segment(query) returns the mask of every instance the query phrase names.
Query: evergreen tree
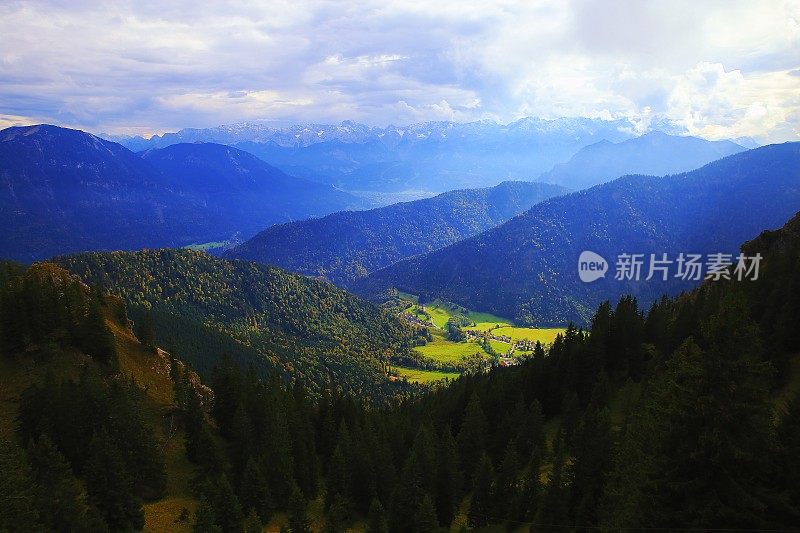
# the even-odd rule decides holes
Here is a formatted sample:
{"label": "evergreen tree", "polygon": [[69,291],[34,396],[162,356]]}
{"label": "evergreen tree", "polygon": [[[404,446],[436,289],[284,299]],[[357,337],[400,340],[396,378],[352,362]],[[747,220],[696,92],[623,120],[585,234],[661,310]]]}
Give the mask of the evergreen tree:
{"label": "evergreen tree", "polygon": [[289,528],[292,533],[311,533],[309,518],[307,516],[307,502],[299,488],[295,487],[289,502]]}
{"label": "evergreen tree", "polygon": [[520,508],[521,502],[519,498],[520,491],[519,478],[521,467],[521,461],[517,449],[516,442],[512,439],[508,444],[504,453],[502,461],[500,465],[496,487],[497,516],[504,516],[515,521],[520,514]]}
{"label": "evergreen tree", "polygon": [[484,453],[479,462],[474,478],[472,488],[472,497],[468,515],[468,519],[470,527],[481,527],[489,524],[492,516],[493,505],[495,501],[494,482],[494,469],[488,456]]}
{"label": "evergreen tree", "polygon": [[422,533],[427,533],[435,531],[439,528],[436,510],[434,506],[433,501],[429,494],[424,494],[414,515],[414,531]]}
{"label": "evergreen tree", "polygon": [[196,516],[193,531],[196,533],[222,533],[222,529],[216,522],[216,517],[212,503],[207,497],[202,497],[196,512]]}
{"label": "evergreen tree", "polygon": [[580,425],[576,433],[572,450],[573,459],[569,469],[569,475],[571,491],[570,500],[572,523],[581,526],[594,526],[599,524],[598,506],[604,491],[607,473],[611,466],[612,449],[611,423],[608,411],[604,409],[599,411],[591,406],[584,414]]}
{"label": "evergreen tree", "polygon": [[37,492],[33,474],[23,452],[8,440],[0,438],[0,531],[17,532],[42,532],[47,530],[41,523],[36,503]]}
{"label": "evergreen tree", "polygon": [[439,522],[446,526],[450,525],[454,518],[462,492],[463,477],[460,470],[457,444],[448,425],[443,429],[438,448],[437,471],[437,496],[436,500]]}
{"label": "evergreen tree", "polygon": [[254,459],[250,458],[247,462],[238,493],[244,512],[249,513],[256,512],[261,521],[265,523],[269,521],[273,504],[266,479],[262,473],[259,465]]}
{"label": "evergreen tree", "polygon": [[608,523],[614,526],[685,526],[702,528],[725,527],[776,527],[775,518],[784,513],[770,476],[770,460],[777,450],[768,391],[769,367],[760,362],[761,350],[757,329],[741,300],[734,296],[727,296],[720,302],[718,310],[702,326],[703,340],[709,347],[704,351],[690,338],[668,362],[666,370],[651,387],[638,416],[630,427],[622,444],[609,491],[610,508],[615,509]]}
{"label": "evergreen tree", "polygon": [[151,350],[155,350],[155,327],[152,310],[147,309],[142,312],[137,332],[137,336],[142,345]]}
{"label": "evergreen tree", "polygon": [[36,500],[40,515],[46,527],[54,531],[102,531],[106,529],[105,523],[95,510],[88,505],[80,483],[73,473],[69,465],[47,436],[43,435],[38,441],[30,443],[28,454],[36,486]]}
{"label": "evergreen tree", "polygon": [[245,516],[240,503],[227,477],[223,474],[214,484],[213,489],[213,504],[217,523],[225,533],[239,533],[242,529]]}
{"label": "evergreen tree", "polygon": [[134,492],[132,479],[127,470],[122,453],[114,441],[106,431],[101,431],[92,440],[88,459],[84,468],[84,473],[90,502],[98,509],[103,516],[110,529],[115,530],[141,529],[144,524],[144,516],[141,502]]}
{"label": "evergreen tree", "polygon": [[466,408],[457,441],[459,446],[460,455],[462,463],[462,470],[470,476],[475,471],[482,455],[486,449],[487,423],[486,418],[477,393],[473,393],[471,398]]}
{"label": "evergreen tree", "polygon": [[377,498],[373,498],[370,504],[366,529],[367,533],[389,533],[389,528],[385,510],[381,503]]}
{"label": "evergreen tree", "polygon": [[244,522],[243,528],[244,533],[261,533],[263,529],[263,525],[261,520],[259,516],[255,511],[256,510],[251,510]]}

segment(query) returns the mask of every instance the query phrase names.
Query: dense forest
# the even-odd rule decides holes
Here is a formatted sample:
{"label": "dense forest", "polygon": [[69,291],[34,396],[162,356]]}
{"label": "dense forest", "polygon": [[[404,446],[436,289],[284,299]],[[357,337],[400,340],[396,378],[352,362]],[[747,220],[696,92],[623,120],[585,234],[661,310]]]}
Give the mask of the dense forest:
{"label": "dense forest", "polygon": [[519,182],[505,182],[492,188],[452,191],[431,198],[402,203],[366,211],[348,211],[336,213],[320,218],[272,226],[227,253],[228,257],[247,259],[284,268],[303,274],[323,277],[341,286],[406,257],[435,250],[486,230],[507,220],[543,200],[567,192],[563,187],[547,184]]}
{"label": "dense forest", "polygon": [[[630,293],[648,304],[666,293],[674,295],[695,285],[672,275],[666,282],[657,277],[646,282],[614,280],[616,258],[623,253],[636,254],[667,253],[673,260],[680,253],[735,253],[742,242],[766,228],[778,228],[795,213],[800,202],[800,143],[785,143],[763,147],[736,154],[684,174],[663,177],[627,176],[591,189],[547,200],[500,226],[436,251],[407,259],[373,273],[351,286],[358,293],[378,297],[391,287],[430,299],[439,298],[470,308],[478,308],[531,325],[562,325],[570,321],[586,326],[600,302]],[[595,251],[609,262],[610,273],[593,283],[581,283],[576,271],[578,256],[585,250]]]}
{"label": "dense forest", "polygon": [[0,450],[0,531],[123,531],[141,529],[145,523],[142,502],[159,499],[166,490],[165,460],[161,445],[155,436],[155,425],[146,408],[144,391],[118,371],[116,341],[106,321],[111,320],[120,325],[127,324],[124,303],[90,287],[53,264],[36,264],[26,270],[12,263],[3,263],[0,274],[0,380],[10,390],[38,367],[66,362],[74,377],[54,373],[52,369],[22,391],[18,398],[2,396],[3,404],[16,405],[16,444],[6,433],[6,410],[2,411]]}
{"label": "dense forest", "polygon": [[226,353],[243,366],[252,365],[262,377],[277,371],[283,378],[300,380],[316,391],[332,380],[345,389],[369,398],[402,393],[404,385],[386,380],[386,367],[396,358],[404,359],[417,333],[394,316],[329,284],[251,262],[220,260],[205,253],[186,250],[147,250],[138,252],[92,253],[56,258],[56,262],[91,284],[97,284],[124,298],[138,333],[142,323],[153,323],[155,341],[207,377],[222,353]]}

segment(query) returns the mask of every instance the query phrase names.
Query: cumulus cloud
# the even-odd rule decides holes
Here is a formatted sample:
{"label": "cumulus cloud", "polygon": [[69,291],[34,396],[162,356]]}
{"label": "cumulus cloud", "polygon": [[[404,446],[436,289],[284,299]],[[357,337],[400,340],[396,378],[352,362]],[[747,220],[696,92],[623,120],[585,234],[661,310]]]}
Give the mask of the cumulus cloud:
{"label": "cumulus cloud", "polygon": [[133,1],[123,2],[32,0],[0,3],[0,125],[44,121],[112,133],[149,133],[259,119],[326,122],[349,119],[379,125],[441,119],[463,121],[490,118],[505,122],[525,116],[629,117],[640,132],[660,116],[676,121],[691,133],[714,138],[751,136],[764,142],[800,139],[800,0],[621,1],[475,1],[281,0],[224,5],[220,3]]}

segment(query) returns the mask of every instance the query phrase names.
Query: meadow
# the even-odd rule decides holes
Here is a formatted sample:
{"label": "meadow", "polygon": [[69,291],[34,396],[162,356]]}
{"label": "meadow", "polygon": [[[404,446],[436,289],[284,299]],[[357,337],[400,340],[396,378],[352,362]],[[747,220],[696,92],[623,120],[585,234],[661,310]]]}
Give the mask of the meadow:
{"label": "meadow", "polygon": [[[456,316],[465,317],[471,324],[463,327],[464,330],[480,333],[488,332],[495,337],[510,337],[511,343],[492,338],[488,339],[492,350],[499,356],[504,356],[511,350],[515,342],[522,340],[534,342],[538,341],[545,345],[551,344],[559,333],[563,332],[564,328],[531,328],[517,326],[509,319],[488,313],[469,310],[459,305],[437,299],[421,305],[417,296],[406,293],[399,293],[400,299],[405,303],[404,312],[413,316],[422,321],[434,324],[437,328],[430,328],[432,339],[425,345],[416,347],[414,351],[428,359],[448,365],[457,365],[466,358],[478,354],[488,359],[492,356],[484,350],[483,346],[474,340],[455,342],[447,339],[445,330],[449,319]],[[398,372],[409,381],[428,383],[443,379],[443,372],[434,372],[398,367]],[[518,356],[527,352],[515,350],[513,355]]]}

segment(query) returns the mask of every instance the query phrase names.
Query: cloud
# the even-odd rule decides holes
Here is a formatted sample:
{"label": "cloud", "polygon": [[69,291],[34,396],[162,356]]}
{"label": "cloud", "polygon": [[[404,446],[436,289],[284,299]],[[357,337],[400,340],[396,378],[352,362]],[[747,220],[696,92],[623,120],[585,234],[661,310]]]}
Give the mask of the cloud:
{"label": "cloud", "polygon": [[4,123],[42,120],[96,131],[149,133],[259,119],[326,122],[350,119],[377,125],[439,119],[466,121],[490,118],[505,122],[528,115],[543,116],[628,117],[642,129],[659,116],[678,121],[690,132],[711,137],[750,136],[765,141],[796,140],[799,134],[800,0],[778,1],[733,0],[624,2],[619,0],[526,1],[342,1],[282,0],[225,5],[217,3],[135,1],[113,2],[83,1],[13,1],[0,4],[0,113]]}

